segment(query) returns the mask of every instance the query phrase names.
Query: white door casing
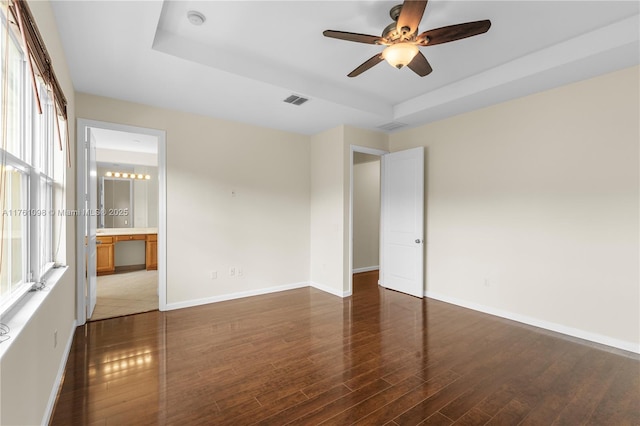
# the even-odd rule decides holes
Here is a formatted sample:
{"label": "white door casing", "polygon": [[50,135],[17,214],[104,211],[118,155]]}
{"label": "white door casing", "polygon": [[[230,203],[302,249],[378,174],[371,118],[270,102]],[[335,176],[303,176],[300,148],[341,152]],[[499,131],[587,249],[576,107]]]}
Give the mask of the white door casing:
{"label": "white door casing", "polygon": [[424,147],[418,147],[413,149],[387,154],[382,157],[382,180],[381,263],[380,283],[383,287],[423,298],[424,292]]}
{"label": "white door casing", "polygon": [[95,308],[97,299],[96,230],[97,232],[97,174],[96,153],[95,140],[91,134],[91,128],[86,128],[85,143],[87,175],[85,181],[85,210],[83,213],[87,223],[87,275],[87,301],[86,305],[87,309],[86,316],[87,319],[91,317]]}

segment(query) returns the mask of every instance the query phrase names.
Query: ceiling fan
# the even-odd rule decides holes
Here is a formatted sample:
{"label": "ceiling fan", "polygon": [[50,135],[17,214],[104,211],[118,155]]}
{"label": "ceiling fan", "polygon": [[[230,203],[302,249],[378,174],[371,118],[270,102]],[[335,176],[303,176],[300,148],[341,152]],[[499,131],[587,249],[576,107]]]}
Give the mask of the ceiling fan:
{"label": "ceiling fan", "polygon": [[419,51],[419,47],[435,45],[458,40],[487,32],[491,25],[490,20],[477,21],[447,26],[426,31],[418,35],[418,26],[423,16],[428,0],[421,1],[405,0],[403,4],[396,5],[390,11],[390,16],[395,21],[384,29],[381,36],[377,36],[333,30],[325,30],[322,35],[332,38],[361,43],[387,46],[382,52],[375,55],[348,74],[349,78],[357,76],[384,60],[398,69],[407,66],[422,78],[432,72],[431,66],[423,54]]}

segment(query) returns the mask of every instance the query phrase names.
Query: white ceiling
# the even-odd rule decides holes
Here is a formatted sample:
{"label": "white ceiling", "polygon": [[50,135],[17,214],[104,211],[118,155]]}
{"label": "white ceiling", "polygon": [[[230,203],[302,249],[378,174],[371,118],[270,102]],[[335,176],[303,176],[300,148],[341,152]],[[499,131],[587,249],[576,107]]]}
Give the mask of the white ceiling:
{"label": "white ceiling", "polygon": [[[383,62],[355,79],[346,77],[347,73],[382,49],[378,46],[354,43],[322,37],[322,30],[330,29],[377,35],[390,23],[389,9],[400,1],[53,1],[53,8],[75,88],[82,92],[312,135],[344,123],[370,129],[393,122],[414,126],[640,63],[640,1],[429,1],[419,31],[463,22],[490,19],[493,25],[488,33],[463,40],[421,49],[435,70],[430,75],[420,78],[408,69],[396,70]],[[190,25],[185,14],[194,9],[207,16],[203,26]],[[312,99],[300,107],[281,101],[292,93]]]}
{"label": "white ceiling", "polygon": [[156,154],[158,150],[157,145],[157,137],[149,135],[132,133],[107,129],[97,128],[92,128],[91,133],[94,138],[96,148],[101,149],[145,153],[151,153]]}

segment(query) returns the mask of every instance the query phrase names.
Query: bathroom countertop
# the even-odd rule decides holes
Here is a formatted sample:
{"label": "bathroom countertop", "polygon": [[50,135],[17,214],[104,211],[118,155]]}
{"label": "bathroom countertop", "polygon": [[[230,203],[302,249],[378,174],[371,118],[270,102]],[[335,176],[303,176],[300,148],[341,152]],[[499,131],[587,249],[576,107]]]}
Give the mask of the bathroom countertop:
{"label": "bathroom countertop", "polygon": [[127,235],[150,234],[157,234],[157,228],[99,228],[96,232],[97,236],[110,236]]}

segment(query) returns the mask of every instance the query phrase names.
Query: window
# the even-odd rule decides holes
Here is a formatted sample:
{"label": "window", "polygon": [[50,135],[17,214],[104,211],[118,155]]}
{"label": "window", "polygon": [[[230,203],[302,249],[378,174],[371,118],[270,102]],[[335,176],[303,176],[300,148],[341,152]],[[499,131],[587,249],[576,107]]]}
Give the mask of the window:
{"label": "window", "polygon": [[[55,218],[54,200],[61,195],[63,184],[61,171],[64,167],[64,155],[56,148],[58,137],[64,129],[66,111],[64,99],[52,71],[44,72],[40,69],[41,63],[50,64],[50,58],[41,56],[47,52],[34,55],[33,46],[44,46],[41,40],[32,41],[40,36],[36,29],[25,30],[25,40],[20,30],[16,13],[22,12],[22,22],[33,26],[33,20],[25,2],[17,1],[8,8],[5,0],[0,0],[0,62],[0,145],[0,233],[2,238],[0,245],[0,314],[26,293],[35,283],[44,281],[55,260],[54,235],[61,222]],[[36,66],[32,75],[31,66],[34,62]]]}
{"label": "window", "polygon": [[1,223],[2,227],[2,261],[0,265],[0,300],[4,300],[13,294],[20,291],[26,283],[27,265],[27,247],[25,237],[28,233],[28,224],[26,216],[18,214],[5,214],[5,212],[19,212],[28,208],[27,198],[28,180],[27,174],[13,167],[4,165],[3,170],[3,187],[5,207]]}
{"label": "window", "polygon": [[[39,84],[40,102],[44,112],[39,116],[33,107],[33,148],[35,169],[32,177],[38,186],[36,191],[37,197],[35,201],[38,206],[33,217],[33,226],[37,228],[35,241],[31,241],[39,247],[36,265],[32,269],[37,276],[41,277],[47,273],[54,263],[53,240],[53,217],[55,213],[53,206],[54,173],[56,169],[54,146],[55,146],[54,130],[55,124],[53,120],[57,119],[52,102],[44,85]],[[57,163],[58,168],[63,167]]]}

